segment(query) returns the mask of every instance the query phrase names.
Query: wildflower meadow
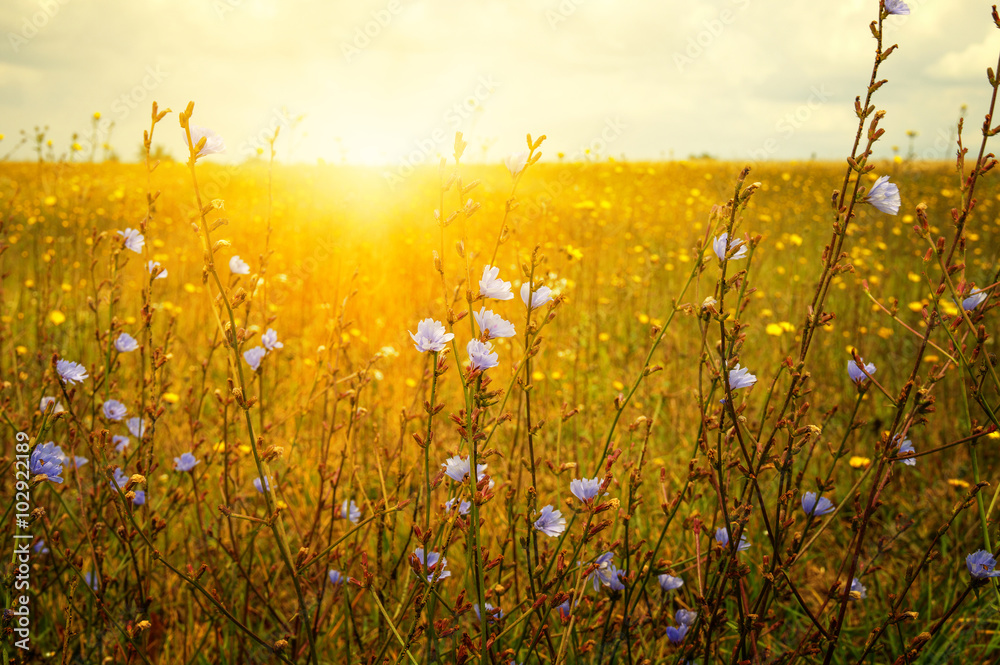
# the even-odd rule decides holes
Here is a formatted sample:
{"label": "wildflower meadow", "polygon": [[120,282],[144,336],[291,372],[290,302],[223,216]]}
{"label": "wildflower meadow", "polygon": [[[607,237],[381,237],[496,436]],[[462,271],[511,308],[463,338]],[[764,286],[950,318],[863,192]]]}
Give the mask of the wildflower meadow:
{"label": "wildflower meadow", "polygon": [[[919,8],[898,0],[870,0],[871,25],[858,25],[871,48],[838,160],[780,161],[561,159],[546,150],[558,127],[526,127],[520,150],[492,163],[472,159],[469,135],[449,132],[445,157],[387,181],[379,167],[281,163],[275,127],[257,154],[236,165],[220,162],[236,142],[206,121],[200,102],[144,102],[145,130],[137,163],[102,160],[72,144],[64,152],[39,128],[0,163],[0,382],[4,663],[234,664],[299,663],[871,665],[1000,663],[998,484],[1000,480],[1000,200],[995,159],[1000,62],[983,62],[975,73],[981,93],[956,122],[946,162],[891,155],[881,138],[892,117],[879,107],[884,63],[901,56],[886,27]],[[158,155],[157,144],[171,145],[177,161]],[[981,18],[1000,30],[997,8]]]}

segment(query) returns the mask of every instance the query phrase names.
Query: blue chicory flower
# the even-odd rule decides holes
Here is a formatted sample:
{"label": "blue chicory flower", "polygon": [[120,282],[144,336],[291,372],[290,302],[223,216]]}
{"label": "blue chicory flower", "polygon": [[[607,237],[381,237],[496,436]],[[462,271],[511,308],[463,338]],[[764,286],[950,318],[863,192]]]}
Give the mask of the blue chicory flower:
{"label": "blue chicory flower", "polygon": [[813,492],[806,492],[801,499],[801,505],[806,514],[816,517],[824,516],[834,512],[835,506],[830,499],[821,496],[817,501],[817,495]]}
{"label": "blue chicory flower", "polygon": [[675,590],[683,586],[684,582],[680,577],[675,577],[668,574],[659,574],[658,579],[659,583],[663,591],[670,591]]}
{"label": "blue chicory flower", "polygon": [[[728,547],[730,539],[729,533],[727,527],[721,527],[716,530],[715,536],[715,540],[724,547]],[[742,534],[740,540],[739,544],[737,547],[737,551],[744,551],[750,548],[750,544],[746,538],[746,534]]]}
{"label": "blue chicory flower", "polygon": [[62,483],[63,466],[68,460],[60,447],[51,441],[43,444],[36,446],[29,459],[29,467],[32,477],[43,475],[48,482]]}
{"label": "blue chicory flower", "polygon": [[1000,571],[995,571],[996,561],[992,554],[985,550],[979,550],[974,553],[967,556],[966,561],[967,567],[972,577],[977,580],[981,580],[1000,576]]}
{"label": "blue chicory flower", "polygon": [[880,211],[888,214],[897,215],[901,202],[898,186],[888,182],[889,176],[885,175],[878,178],[869,191],[865,199],[865,201]]}
{"label": "blue chicory flower", "polygon": [[671,643],[677,645],[682,642],[688,630],[688,625],[682,624],[676,628],[671,626],[666,629],[666,635]]}
{"label": "blue chicory flower", "polygon": [[534,522],[535,529],[550,537],[557,537],[565,531],[566,527],[566,519],[562,516],[561,511],[557,510],[551,505],[547,505],[542,508],[539,518]]}

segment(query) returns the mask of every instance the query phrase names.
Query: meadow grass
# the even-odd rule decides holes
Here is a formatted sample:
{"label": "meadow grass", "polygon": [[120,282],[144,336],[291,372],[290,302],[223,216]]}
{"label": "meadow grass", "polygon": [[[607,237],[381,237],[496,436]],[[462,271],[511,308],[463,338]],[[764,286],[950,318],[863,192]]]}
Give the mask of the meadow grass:
{"label": "meadow grass", "polygon": [[[272,154],[234,167],[212,164],[213,135],[200,142],[193,103],[178,115],[154,105],[145,146],[179,122],[190,142],[187,163],[101,164],[45,161],[0,164],[0,365],[5,467],[12,491],[0,529],[6,541],[32,544],[26,569],[15,551],[5,576],[5,607],[30,607],[30,650],[18,649],[18,615],[5,614],[5,652],[17,662],[91,663],[440,662],[551,663],[904,663],[995,662],[1000,589],[965,557],[994,547],[999,385],[995,363],[1000,204],[985,135],[958,128],[970,150],[957,164],[874,159],[884,115],[874,107],[884,9],[873,28],[879,50],[848,162],[728,163],[718,161],[538,163],[545,137],[534,138],[503,167],[463,163],[464,138],[456,135],[453,157],[390,188],[377,168],[275,165]],[[898,215],[870,195],[884,175],[900,189]],[[18,573],[31,582],[29,602],[19,600]],[[513,336],[488,339],[483,328],[501,332],[513,323]],[[503,321],[474,322],[483,307]]]}

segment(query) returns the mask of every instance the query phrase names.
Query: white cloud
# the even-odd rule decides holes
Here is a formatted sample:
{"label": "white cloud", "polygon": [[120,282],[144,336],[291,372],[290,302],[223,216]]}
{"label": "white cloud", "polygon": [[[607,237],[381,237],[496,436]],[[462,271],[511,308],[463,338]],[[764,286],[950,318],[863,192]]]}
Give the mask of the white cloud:
{"label": "white cloud", "polygon": [[[575,152],[596,139],[609,119],[627,124],[607,152],[639,159],[704,152],[740,160],[775,132],[784,132],[774,158],[843,156],[854,96],[863,93],[870,71],[873,41],[867,26],[874,16],[874,0],[843,0],[832,7],[775,0],[692,0],[682,3],[549,0],[443,3],[426,0],[367,0],[342,4],[307,0],[184,0],[137,3],[130,0],[107,0],[101,13],[84,3],[67,2],[19,52],[0,50],[0,133],[49,123],[58,145],[74,131],[85,131],[94,110],[118,120],[112,141],[126,159],[134,156],[148,113],[138,111],[153,100],[177,110],[196,100],[196,121],[221,133],[234,148],[218,160],[234,161],[246,154],[235,148],[269,127],[282,106],[307,117],[294,132],[281,131],[278,159],[289,159],[288,139],[299,141],[293,159],[339,161],[342,147],[350,158],[396,162],[440,130],[449,134],[432,149],[447,154],[453,131],[462,130],[472,145],[497,142],[488,158],[498,161],[504,145],[519,145],[525,132],[548,134],[546,155]],[[945,6],[943,0],[914,0],[912,16],[887,19],[886,35],[900,46],[879,72],[891,82],[878,92],[876,104],[890,112],[883,125],[890,133],[904,126],[930,136],[954,119],[935,115],[988,96],[982,74],[994,39],[988,1],[976,0]],[[15,29],[38,7],[36,0],[17,0],[0,8],[0,35]],[[781,120],[799,112],[817,86],[829,90],[830,96],[789,134]],[[480,77],[492,78],[500,84],[472,113],[452,110],[475,93]],[[151,90],[138,91],[151,66],[170,73]],[[136,112],[116,114],[111,105],[135,91]],[[956,51],[957,34],[970,46]],[[221,4],[232,9],[221,14],[212,8]]]}
{"label": "white cloud", "polygon": [[927,75],[940,81],[957,82],[955,81],[986,80],[985,73],[988,66],[996,67],[998,45],[995,39],[988,38],[978,43],[971,44],[961,51],[952,51],[942,56],[926,69]]}

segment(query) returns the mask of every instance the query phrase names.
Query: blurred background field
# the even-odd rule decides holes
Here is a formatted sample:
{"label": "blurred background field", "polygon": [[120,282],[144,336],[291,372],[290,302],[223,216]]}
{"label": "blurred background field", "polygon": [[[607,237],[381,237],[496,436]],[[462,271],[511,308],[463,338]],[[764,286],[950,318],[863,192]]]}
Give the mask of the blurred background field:
{"label": "blurred background field", "polygon": [[[547,336],[546,351],[535,366],[537,394],[552,405],[605,405],[636,372],[647,349],[650,326],[662,322],[691,269],[696,246],[704,241],[710,209],[727,201],[741,165],[701,160],[663,163],[540,164],[523,183],[511,224],[511,241],[499,251],[498,266],[519,286],[520,265],[538,244],[546,258],[544,282],[569,299]],[[295,397],[315,371],[318,346],[327,344],[340,303],[352,292],[344,335],[351,364],[363,363],[386,345],[401,354],[378,363],[377,404],[383,426],[391,428],[400,407],[413,401],[425,369],[407,334],[422,317],[442,318],[446,309],[432,261],[442,242],[434,213],[438,205],[438,170],[420,170],[393,192],[376,169],[357,167],[275,167],[271,258],[266,283],[270,324],[264,326],[258,310],[249,324],[279,329],[286,344],[277,379],[285,409],[297,409]],[[145,213],[146,176],[139,165],[20,165],[0,166],[0,204],[6,213],[5,320],[10,330],[3,364],[38,373],[52,353],[86,359],[93,333],[93,315],[84,307],[96,288],[88,254],[93,235],[136,226]],[[919,307],[930,302],[924,270],[937,270],[920,260],[927,249],[912,234],[914,205],[927,203],[936,235],[950,228],[950,210],[960,204],[953,164],[903,163],[877,169],[899,181],[904,205],[896,218],[863,208],[848,245],[854,271],[837,278],[830,310],[836,313],[812,359],[815,375],[843,375],[843,395],[820,396],[823,407],[838,405],[852,392],[844,371],[851,346],[875,363],[889,384],[910,371],[894,362],[914,349],[916,339],[876,309],[863,293],[862,279],[883,303],[898,299],[902,319],[919,328]],[[829,233],[829,193],[839,186],[843,167],[836,163],[761,164],[748,178],[761,182],[761,193],[745,215],[745,230],[764,237],[753,259],[753,292],[747,318],[749,357],[765,374],[793,350]],[[155,281],[156,324],[186,342],[174,345],[168,369],[173,393],[183,395],[200,381],[201,350],[214,333],[202,278],[203,252],[187,216],[193,212],[193,192],[186,166],[167,161],[153,174],[153,187],[164,192],[148,234],[150,256],[168,270],[168,278]],[[205,198],[224,199],[227,224],[220,235],[233,242],[215,258],[225,274],[229,256],[240,255],[258,273],[268,214],[266,163],[251,162],[239,167],[203,166]],[[659,400],[679,432],[689,429],[699,350],[686,341],[698,337],[696,319],[686,317],[655,360],[668,370],[644,387],[645,400]],[[1000,194],[984,187],[969,237],[969,280],[986,285],[1000,258]],[[501,167],[469,166],[465,181],[478,180],[482,208],[470,223],[473,251],[490,252],[510,181]],[[128,326],[138,320],[143,264],[134,258],[124,270],[119,316]],[[450,280],[464,277],[464,262],[453,249],[461,234],[454,225],[446,230],[444,263]],[[700,305],[716,285],[713,277],[694,285],[681,302]],[[511,340],[497,340],[506,357]]]}

